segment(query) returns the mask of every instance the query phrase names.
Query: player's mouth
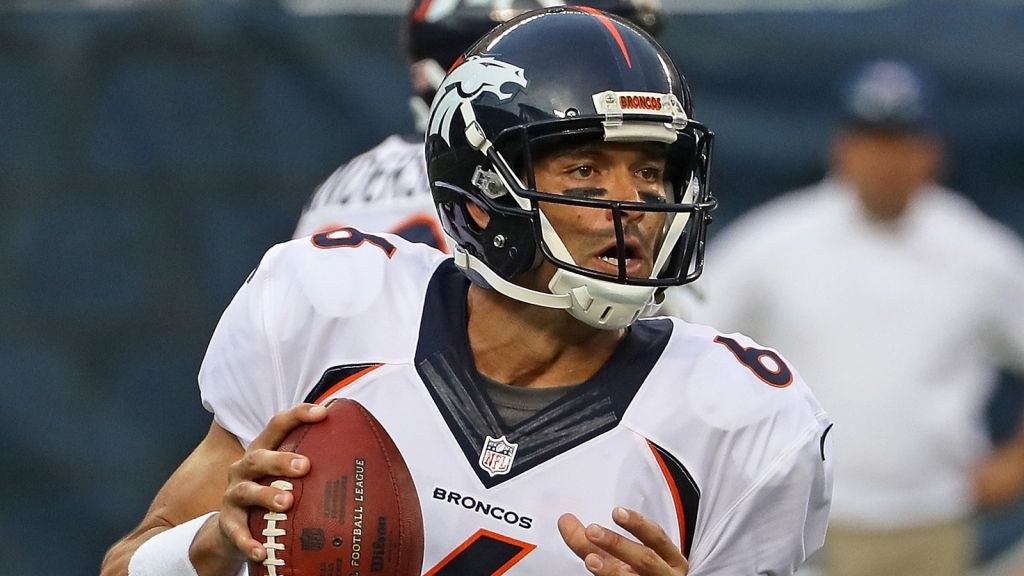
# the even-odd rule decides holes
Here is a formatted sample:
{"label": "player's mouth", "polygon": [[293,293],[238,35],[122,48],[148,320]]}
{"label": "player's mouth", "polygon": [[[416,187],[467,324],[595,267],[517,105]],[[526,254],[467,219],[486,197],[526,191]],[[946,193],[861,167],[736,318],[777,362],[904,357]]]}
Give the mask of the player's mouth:
{"label": "player's mouth", "polygon": [[[628,277],[638,278],[644,276],[645,265],[647,261],[637,241],[627,237],[623,251],[625,258],[625,270]],[[598,253],[594,258],[596,271],[618,275],[620,265],[619,252],[616,244],[612,243],[609,247]]]}

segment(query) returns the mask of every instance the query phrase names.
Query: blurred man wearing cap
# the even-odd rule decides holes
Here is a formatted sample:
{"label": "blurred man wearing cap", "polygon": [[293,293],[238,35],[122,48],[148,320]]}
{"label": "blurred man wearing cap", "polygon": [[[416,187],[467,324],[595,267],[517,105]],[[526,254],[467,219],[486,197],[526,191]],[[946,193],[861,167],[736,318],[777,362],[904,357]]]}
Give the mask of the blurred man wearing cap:
{"label": "blurred man wearing cap", "polygon": [[1024,371],[1024,246],[1015,235],[986,216],[966,199],[937,184],[944,158],[925,84],[915,71],[903,63],[887,61],[867,65],[846,95],[844,123],[833,139],[828,177],[818,184],[780,197],[746,215],[712,240],[703,285],[707,301],[691,313],[692,319],[726,331],[741,331],[791,357],[833,419],[836,460],[834,499],[824,560],[829,576],[950,576],[965,573],[973,557],[974,541],[971,518],[977,506],[1004,504],[1020,492],[1024,473],[1024,434],[994,452],[988,443],[982,414],[1000,367]]}

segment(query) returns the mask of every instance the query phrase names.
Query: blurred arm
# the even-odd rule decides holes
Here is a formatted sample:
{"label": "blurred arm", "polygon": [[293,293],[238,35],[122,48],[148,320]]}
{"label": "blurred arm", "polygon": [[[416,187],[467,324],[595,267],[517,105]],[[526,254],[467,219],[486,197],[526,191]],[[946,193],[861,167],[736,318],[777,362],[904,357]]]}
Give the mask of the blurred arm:
{"label": "blurred arm", "polygon": [[[1010,232],[999,230],[1006,235],[1002,245],[1001,260],[996,267],[992,283],[995,287],[991,301],[993,306],[992,314],[995,334],[993,345],[994,353],[1002,366],[1024,375],[1024,244]],[[1024,492],[1024,425],[1019,425],[1016,434],[1009,440],[997,447],[975,470],[975,496],[978,505],[985,508],[1007,505]]]}
{"label": "blurred arm", "polygon": [[976,502],[981,508],[993,508],[1007,505],[1024,492],[1024,426],[1020,426],[1012,439],[997,448],[982,461],[975,473]]}

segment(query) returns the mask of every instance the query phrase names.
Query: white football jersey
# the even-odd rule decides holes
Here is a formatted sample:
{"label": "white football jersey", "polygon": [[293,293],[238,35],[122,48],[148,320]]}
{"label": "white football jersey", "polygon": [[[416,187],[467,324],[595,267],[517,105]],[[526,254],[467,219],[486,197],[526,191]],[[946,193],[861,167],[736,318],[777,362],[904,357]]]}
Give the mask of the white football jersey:
{"label": "white football jersey", "polygon": [[446,249],[432,196],[426,171],[423,137],[409,138],[392,135],[372,149],[358,156],[339,168],[317,188],[304,209],[292,238],[296,238],[345,226],[349,226],[369,232],[387,232],[396,234],[410,241],[424,243],[440,249]]}
{"label": "white football jersey", "polygon": [[790,574],[823,543],[831,495],[832,471],[828,417],[795,371],[775,351],[759,348],[747,338],[667,318],[644,319],[632,325],[611,358],[592,378],[516,426],[506,424],[480,386],[466,332],[467,277],[441,252],[394,237],[344,229],[274,246],[228,306],[214,334],[199,376],[203,401],[218,422],[247,446],[275,413],[305,401],[321,403],[340,396],[357,400],[376,416],[394,440],[409,465],[422,508],[425,539],[423,574],[460,576],[590,574],[558,534],[557,517],[570,511],[583,522],[615,527],[609,516],[616,505],[634,509],[661,525],[690,560],[690,576],[721,575]]}

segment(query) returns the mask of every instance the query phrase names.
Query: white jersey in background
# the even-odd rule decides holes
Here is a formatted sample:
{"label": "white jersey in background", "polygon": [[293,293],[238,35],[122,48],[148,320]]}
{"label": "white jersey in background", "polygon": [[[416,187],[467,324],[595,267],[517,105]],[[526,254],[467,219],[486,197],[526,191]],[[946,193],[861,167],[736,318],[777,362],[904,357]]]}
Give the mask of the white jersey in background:
{"label": "white jersey in background", "polygon": [[446,250],[427,178],[423,137],[392,135],[374,148],[358,156],[339,168],[315,191],[301,214],[293,239],[344,226],[350,226],[366,231],[394,233],[408,240]]}
{"label": "white jersey in background", "polygon": [[779,198],[742,217],[711,242],[702,284],[707,296],[703,305],[692,308],[691,318],[727,330],[737,330],[779,350],[794,361],[841,432],[835,442],[837,462],[832,521],[836,527],[895,529],[965,518],[974,511],[971,469],[989,450],[983,415],[999,366],[1024,370],[1024,247],[1013,233],[984,215],[966,199],[938,185],[921,191],[900,220],[888,223],[871,221],[863,212],[853,191],[840,180],[829,181]]}
{"label": "white jersey in background", "polygon": [[584,523],[608,523],[613,507],[631,507],[662,526],[690,560],[690,576],[753,574],[789,575],[823,542],[831,490],[830,421],[801,379],[776,352],[759,348],[747,338],[666,318],[635,322],[610,359],[594,376],[517,425],[506,424],[487,394],[473,362],[466,329],[467,277],[441,252],[393,236],[346,229],[296,240],[272,248],[227,308],[211,340],[199,377],[203,401],[218,423],[247,446],[276,413],[304,401],[321,402],[338,397],[354,398],[370,410],[393,438],[410,467],[422,509],[425,531],[424,572],[467,576],[548,574],[589,575],[584,563],[565,545],[556,528],[559,515],[572,511]]}

